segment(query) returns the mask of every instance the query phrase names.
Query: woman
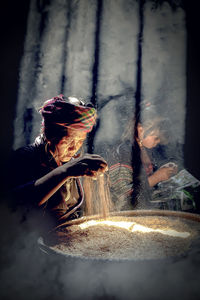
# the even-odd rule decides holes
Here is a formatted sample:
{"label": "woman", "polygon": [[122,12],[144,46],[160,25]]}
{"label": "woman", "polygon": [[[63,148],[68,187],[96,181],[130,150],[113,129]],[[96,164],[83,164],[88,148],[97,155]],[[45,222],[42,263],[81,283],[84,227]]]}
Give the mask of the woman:
{"label": "woman", "polygon": [[[46,230],[61,224],[70,218],[77,217],[80,213],[80,209],[83,202],[84,195],[80,177],[95,177],[100,173],[107,171],[107,163],[100,155],[88,154],[81,155],[80,150],[87,136],[87,133],[91,131],[95,123],[97,115],[95,109],[91,104],[87,105],[77,98],[70,97],[66,98],[62,95],[58,96],[46,101],[40,109],[40,112],[43,118],[41,134],[36,139],[34,144],[19,149],[14,153],[11,166],[14,195],[15,203],[26,208],[25,218],[27,216],[27,212],[35,210],[46,217],[43,225]],[[43,226],[40,223],[39,227]]]}
{"label": "woman", "polygon": [[177,165],[173,163],[167,164],[161,167],[153,173],[153,166],[146,150],[147,149],[151,149],[155,147],[160,143],[165,144],[166,136],[166,131],[167,125],[165,120],[160,118],[152,120],[146,127],[145,121],[143,124],[139,123],[137,127],[137,135],[136,140],[140,148],[141,153],[141,157],[142,163],[146,171],[148,178],[149,187],[153,187],[160,182],[168,180],[172,176],[177,173]]}
{"label": "woman", "polygon": [[161,167],[155,171],[153,164],[147,151],[155,147],[160,143],[166,145],[168,133],[167,130],[169,127],[168,120],[157,116],[152,107],[144,110],[136,126],[136,131],[135,128],[135,120],[129,122],[122,137],[122,141],[115,151],[109,151],[113,153],[112,158],[107,158],[110,165],[109,171],[111,184],[111,192],[113,200],[116,204],[118,210],[125,209],[131,209],[137,205],[137,208],[147,208],[151,207],[151,189],[159,183],[159,182],[167,180],[172,176],[177,173],[177,165],[173,163],[167,164]]}

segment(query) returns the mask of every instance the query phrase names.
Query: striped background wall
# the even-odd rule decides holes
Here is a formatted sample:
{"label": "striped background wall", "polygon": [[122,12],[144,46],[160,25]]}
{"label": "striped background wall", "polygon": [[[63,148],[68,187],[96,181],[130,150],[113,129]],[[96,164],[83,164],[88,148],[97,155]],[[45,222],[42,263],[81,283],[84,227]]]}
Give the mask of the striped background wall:
{"label": "striped background wall", "polygon": [[161,5],[154,5],[159,1],[113,0],[70,0],[38,1],[32,0],[30,6],[24,52],[21,62],[17,109],[15,121],[14,148],[33,142],[40,129],[41,118],[37,111],[45,100],[61,93],[68,95],[80,96],[90,100],[97,106],[99,114],[99,124],[98,129],[95,133],[93,141],[97,149],[99,144],[114,144],[119,138],[128,119],[135,112],[135,104],[149,102],[155,105],[158,114],[169,118],[173,129],[174,139],[184,144],[186,83],[186,40],[185,13],[181,6],[172,7],[167,1],[161,1]]}

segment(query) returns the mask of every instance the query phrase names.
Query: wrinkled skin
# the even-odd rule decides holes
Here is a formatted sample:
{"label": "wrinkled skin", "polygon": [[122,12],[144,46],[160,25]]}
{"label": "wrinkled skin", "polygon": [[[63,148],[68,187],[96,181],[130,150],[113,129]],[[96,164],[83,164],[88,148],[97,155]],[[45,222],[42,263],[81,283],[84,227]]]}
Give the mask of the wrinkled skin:
{"label": "wrinkled skin", "polygon": [[68,135],[63,137],[56,146],[55,150],[53,154],[56,161],[59,166],[61,163],[70,161],[71,159],[77,152],[82,146],[87,136],[87,133],[85,132],[74,130],[69,128],[68,131]]}
{"label": "wrinkled skin", "polygon": [[107,171],[107,164],[105,160],[101,156],[93,154],[86,154],[81,157],[75,158],[78,151],[82,146],[88,134],[85,132],[75,130],[68,128],[68,135],[63,137],[56,146],[56,149],[53,155],[58,165],[58,166],[66,163],[66,172],[69,177],[76,177],[85,176],[96,177],[100,173]]}

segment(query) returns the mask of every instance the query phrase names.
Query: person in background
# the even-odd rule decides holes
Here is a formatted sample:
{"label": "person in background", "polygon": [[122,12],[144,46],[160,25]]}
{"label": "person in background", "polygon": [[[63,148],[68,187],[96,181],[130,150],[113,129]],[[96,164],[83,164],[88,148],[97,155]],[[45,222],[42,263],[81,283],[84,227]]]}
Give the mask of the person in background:
{"label": "person in background", "polygon": [[81,154],[82,146],[87,137],[87,133],[91,131],[96,121],[97,115],[95,108],[90,104],[86,104],[81,100],[71,97],[65,98],[62,94],[44,102],[43,106],[39,110],[43,118],[41,132],[33,144],[26,146],[14,151],[11,164],[10,176],[15,206],[23,208],[23,219],[27,219],[31,212],[35,215],[40,216],[37,223],[38,229],[45,233],[70,219],[76,218],[81,215],[81,207],[83,203],[84,193],[80,178],[86,176],[95,177],[99,174],[104,173],[107,169],[107,163],[101,156],[93,154]]}
{"label": "person in background", "polygon": [[152,208],[151,200],[152,188],[156,186],[160,182],[168,180],[172,176],[177,173],[178,169],[177,165],[175,163],[171,162],[162,166],[156,170],[151,158],[149,150],[154,148],[159,144],[167,144],[169,136],[168,131],[169,127],[169,123],[167,119],[157,116],[153,108],[144,109],[135,130],[135,120],[130,120],[126,127],[120,143],[114,151],[110,151],[111,155],[107,160],[109,163],[109,170],[111,190],[111,194],[118,210],[123,210],[135,208]]}
{"label": "person in background", "polygon": [[136,140],[140,148],[141,154],[141,160],[146,172],[148,179],[149,187],[153,187],[160,182],[168,180],[172,176],[176,174],[178,169],[176,164],[173,163],[165,164],[155,171],[153,165],[146,149],[150,149],[154,148],[159,144],[166,144],[166,121],[160,118],[156,118],[150,122],[148,121],[146,125],[145,122],[143,124],[139,123],[137,127],[137,135]]}

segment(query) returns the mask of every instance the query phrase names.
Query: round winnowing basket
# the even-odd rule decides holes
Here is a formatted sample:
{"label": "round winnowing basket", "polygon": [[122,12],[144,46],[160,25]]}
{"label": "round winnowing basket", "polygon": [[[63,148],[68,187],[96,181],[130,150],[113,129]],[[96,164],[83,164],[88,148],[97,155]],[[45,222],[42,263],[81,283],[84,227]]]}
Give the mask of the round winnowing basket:
{"label": "round winnowing basket", "polygon": [[196,214],[175,211],[159,210],[136,210],[132,211],[124,211],[112,214],[104,220],[99,216],[95,215],[72,220],[67,222],[55,230],[48,238],[44,239],[40,238],[39,243],[40,249],[45,253],[58,255],[66,258],[114,261],[127,261],[156,260],[174,258],[181,258],[187,255],[191,250],[193,246],[199,239],[200,227],[200,216]]}

